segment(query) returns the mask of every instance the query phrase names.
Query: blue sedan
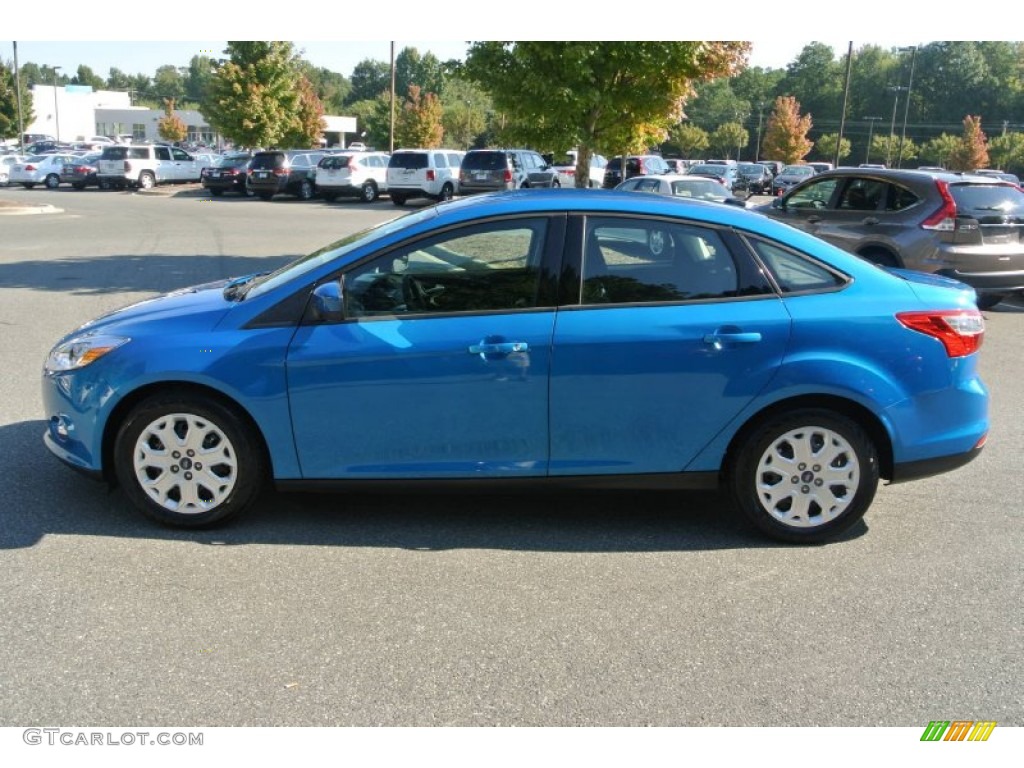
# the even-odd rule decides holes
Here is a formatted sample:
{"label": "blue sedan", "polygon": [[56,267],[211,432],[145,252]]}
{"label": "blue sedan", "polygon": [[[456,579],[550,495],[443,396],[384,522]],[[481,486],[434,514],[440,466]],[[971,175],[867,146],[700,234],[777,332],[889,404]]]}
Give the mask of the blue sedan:
{"label": "blue sedan", "polygon": [[988,430],[988,393],[977,372],[984,325],[971,288],[937,276],[884,270],[795,229],[742,209],[666,197],[614,192],[532,190],[488,195],[432,206],[344,239],[274,272],[189,288],[139,303],[87,323],[56,343],[44,366],[43,391],[48,449],[74,468],[119,485],[144,514],[164,524],[198,528],[220,522],[251,506],[267,480],[286,490],[445,483],[704,488],[725,486],[743,517],[765,535],[801,544],[832,539],[865,515],[881,478],[896,482],[951,470],[979,454]]}

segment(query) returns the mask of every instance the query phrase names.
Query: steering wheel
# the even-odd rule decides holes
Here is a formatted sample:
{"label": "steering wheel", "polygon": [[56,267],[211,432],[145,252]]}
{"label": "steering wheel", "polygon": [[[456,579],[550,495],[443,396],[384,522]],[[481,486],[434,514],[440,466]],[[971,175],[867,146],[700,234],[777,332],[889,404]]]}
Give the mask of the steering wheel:
{"label": "steering wheel", "polygon": [[429,302],[429,297],[421,282],[412,275],[407,274],[402,276],[401,288],[402,290],[402,297],[408,309],[414,310],[419,309],[426,309]]}

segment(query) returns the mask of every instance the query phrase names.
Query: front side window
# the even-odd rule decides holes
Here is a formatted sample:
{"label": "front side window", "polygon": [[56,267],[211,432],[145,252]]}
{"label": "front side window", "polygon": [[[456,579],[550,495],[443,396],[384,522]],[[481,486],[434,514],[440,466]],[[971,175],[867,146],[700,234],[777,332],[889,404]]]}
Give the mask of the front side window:
{"label": "front side window", "polygon": [[408,314],[507,311],[536,307],[541,272],[540,267],[548,220],[539,218],[492,222],[475,225],[421,240],[365,262],[344,274],[345,316],[350,319]]}
{"label": "front side window", "polygon": [[628,303],[655,303],[731,297],[740,295],[737,271],[732,255],[716,230],[680,223],[595,217],[588,219],[585,232],[582,299],[583,304]]}
{"label": "front side window", "polygon": [[181,161],[191,161],[193,158],[181,149],[171,147],[171,152],[174,160]]}
{"label": "front side window", "polygon": [[171,153],[167,147],[156,147],[155,151],[155,155],[157,160],[167,161],[171,160]]}
{"label": "front side window", "polygon": [[827,208],[837,185],[839,179],[829,178],[814,183],[808,184],[792,193],[786,200],[786,207],[792,209],[822,209]]}

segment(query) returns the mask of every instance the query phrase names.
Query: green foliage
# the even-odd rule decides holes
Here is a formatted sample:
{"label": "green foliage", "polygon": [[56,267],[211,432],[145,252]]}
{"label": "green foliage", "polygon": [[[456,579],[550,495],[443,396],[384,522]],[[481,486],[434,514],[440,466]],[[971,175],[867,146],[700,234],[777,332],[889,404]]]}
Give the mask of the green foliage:
{"label": "green foliage", "polygon": [[1024,168],[1024,133],[1018,132],[1010,132],[994,138],[989,141],[988,148],[990,160],[994,167],[1014,172]]}
{"label": "green foliage", "polygon": [[922,145],[918,157],[923,164],[940,166],[946,168],[950,167],[951,159],[958,150],[960,143],[960,137],[944,133],[939,136],[929,140]]}
{"label": "green foliage", "polygon": [[687,117],[691,123],[711,132],[725,123],[734,122],[741,123],[747,119],[751,111],[751,103],[735,95],[728,78],[720,78],[697,86],[697,95],[686,103],[685,109]]}
{"label": "green foliage", "polygon": [[297,63],[299,70],[308,80],[321,103],[325,113],[339,115],[345,113],[345,103],[353,86],[345,76],[322,67],[318,68],[306,61],[301,60]]}
{"label": "green foliage", "polygon": [[444,83],[444,75],[441,63],[431,52],[421,56],[416,48],[407,47],[402,49],[396,56],[395,61],[396,83],[396,93],[401,94],[409,92],[410,86],[417,85],[422,93],[431,93],[438,94],[442,91]]}
{"label": "green foliage", "polygon": [[441,98],[444,107],[442,122],[444,129],[444,146],[466,150],[475,145],[484,134],[487,127],[487,115],[491,108],[491,100],[483,91],[467,81],[457,78],[447,78]]}
{"label": "green foliage", "polygon": [[444,136],[442,121],[443,110],[437,95],[432,93],[421,94],[419,86],[411,85],[408,90],[408,96],[395,123],[395,141],[398,146],[431,148],[440,147]]}
{"label": "green foliage", "polygon": [[824,160],[830,162],[834,161],[836,155],[837,141],[839,148],[839,156],[840,160],[844,159],[850,156],[852,149],[851,143],[849,139],[844,138],[840,140],[837,133],[832,133],[821,135],[815,143],[815,149],[818,155]]}
{"label": "green foliage", "polygon": [[309,135],[318,103],[312,103],[316,96],[303,84],[304,80],[298,72],[297,60],[290,42],[245,41],[228,43],[225,53],[229,58],[219,66],[210,81],[208,94],[201,108],[211,125],[228,139],[238,145],[252,147],[287,146],[289,142],[302,141],[295,146],[309,146],[320,138]]}
{"label": "green foliage", "polygon": [[121,70],[113,66],[109,71],[105,87],[109,90],[120,91],[128,91],[132,86],[132,82],[131,77]]}
{"label": "green foliage", "polygon": [[729,158],[735,153],[738,159],[741,149],[749,142],[749,134],[740,123],[733,122],[721,125],[711,134],[709,139],[711,150],[722,157]]}
{"label": "green foliage", "polygon": [[800,103],[793,97],[781,96],[775,102],[773,112],[769,118],[762,146],[761,156],[780,160],[785,163],[790,164],[802,161],[815,144],[806,137],[812,125],[811,115],[800,116]]}
{"label": "green foliage", "polygon": [[710,145],[710,138],[707,131],[697,126],[686,123],[681,123],[669,130],[669,140],[679,148],[681,154],[687,158],[699,158],[707,151]]}
{"label": "green foliage", "polygon": [[152,82],[151,91],[145,95],[150,98],[156,98],[162,103],[169,99],[179,103],[185,97],[185,83],[177,67],[170,65],[163,65],[157,69]]}
{"label": "green foliage", "polygon": [[100,90],[105,88],[105,83],[103,79],[94,73],[92,69],[84,64],[80,64],[77,69],[76,74],[71,81],[72,84],[91,86],[95,90]]}
{"label": "green foliage", "polygon": [[187,126],[182,119],[174,113],[175,102],[172,98],[165,101],[165,114],[158,122],[158,133],[165,141],[174,142],[179,142],[184,140],[187,135]]}
{"label": "green foliage", "polygon": [[350,77],[351,87],[348,97],[348,104],[374,99],[381,93],[390,90],[390,65],[386,62],[370,59],[364,59],[356,65]]}
{"label": "green foliage", "polygon": [[[18,102],[13,63],[0,61],[0,138],[19,138]],[[25,84],[21,79],[21,97],[22,119],[25,128],[34,120],[32,100],[31,94]]]}

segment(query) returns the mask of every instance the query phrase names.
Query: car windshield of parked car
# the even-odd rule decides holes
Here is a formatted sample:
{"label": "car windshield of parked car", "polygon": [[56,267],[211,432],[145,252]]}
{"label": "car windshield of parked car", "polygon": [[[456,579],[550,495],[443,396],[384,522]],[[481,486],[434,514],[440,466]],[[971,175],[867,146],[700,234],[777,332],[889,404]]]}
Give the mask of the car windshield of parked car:
{"label": "car windshield of parked car", "polygon": [[784,167],[780,175],[799,176],[810,176],[815,175],[815,171],[811,166],[792,165]]}
{"label": "car windshield of parked car", "polygon": [[692,167],[688,173],[700,175],[713,175],[719,177],[725,177],[729,167],[724,165],[716,164],[702,164]]}
{"label": "car windshield of parked car", "polygon": [[343,256],[358,247],[371,244],[402,229],[417,224],[438,214],[431,206],[387,222],[379,224],[351,235],[303,257],[273,272],[254,278],[239,296],[241,298],[258,296],[296,279],[326,263]]}
{"label": "car windshield of parked car", "polygon": [[723,186],[715,181],[707,180],[678,180],[670,182],[673,196],[696,199],[719,201],[725,198]]}
{"label": "car windshield of parked car", "polygon": [[751,164],[740,164],[738,168],[740,172],[746,175],[758,176],[762,176],[767,168],[758,164],[749,163]]}

